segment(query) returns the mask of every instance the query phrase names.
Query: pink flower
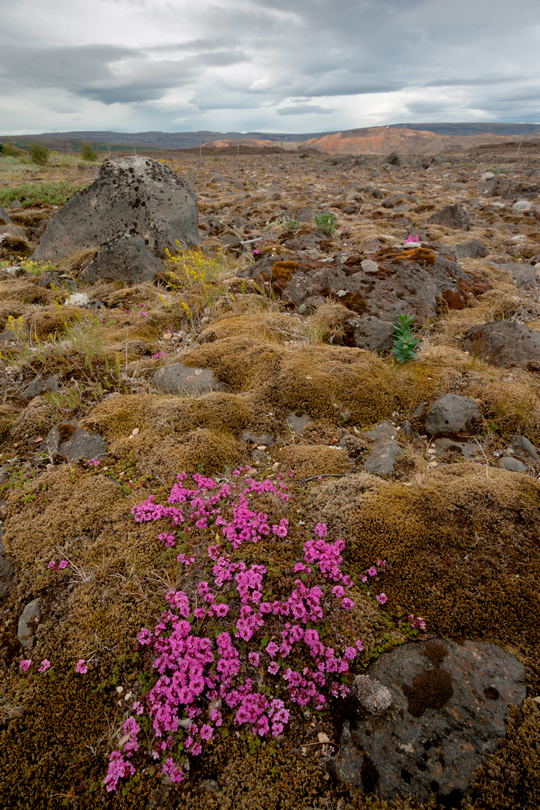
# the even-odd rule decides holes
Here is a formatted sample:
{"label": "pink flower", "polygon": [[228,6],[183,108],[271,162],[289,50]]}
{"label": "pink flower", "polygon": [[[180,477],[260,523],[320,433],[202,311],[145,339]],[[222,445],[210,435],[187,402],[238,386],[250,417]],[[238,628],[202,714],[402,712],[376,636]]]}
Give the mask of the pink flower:
{"label": "pink flower", "polygon": [[342,600],[341,605],[344,610],[351,610],[353,609],[355,604],[354,601],[347,597],[346,597]]}
{"label": "pink flower", "polygon": [[19,668],[21,672],[27,672],[31,666],[32,664],[32,660],[30,659],[24,659],[26,660],[22,660],[19,664]]}
{"label": "pink flower", "polygon": [[370,567],[367,572],[370,577],[375,577],[377,574],[378,573],[376,568],[374,567]]}
{"label": "pink flower", "polygon": [[93,459],[89,459],[86,461],[86,465],[92,467],[97,467],[101,464],[100,460],[96,458],[91,458]]}
{"label": "pink flower", "polygon": [[279,664],[275,661],[273,661],[268,665],[267,670],[268,672],[273,675],[277,674],[279,672],[280,668]]}
{"label": "pink flower", "polygon": [[58,568],[60,569],[64,569],[68,567],[70,563],[69,562],[68,560],[61,560],[58,564]]}
{"label": "pink flower", "polygon": [[148,317],[148,313],[144,311],[142,311],[138,314],[140,314],[140,317],[144,317],[144,318]]}
{"label": "pink flower", "polygon": [[79,659],[76,664],[75,669],[76,673],[81,674],[86,674],[88,671],[88,667],[84,659]]}
{"label": "pink flower", "polygon": [[255,667],[258,667],[260,662],[260,657],[259,653],[255,652],[249,652],[248,655],[248,660],[251,665]]}
{"label": "pink flower", "polygon": [[51,665],[50,661],[47,659],[43,659],[40,664],[38,670],[39,673],[43,673],[50,669]]}
{"label": "pink flower", "polygon": [[214,732],[213,728],[209,725],[206,724],[201,727],[200,734],[201,738],[205,741],[209,741],[212,737]]}
{"label": "pink flower", "polygon": [[47,564],[48,569],[54,570],[57,566],[57,563],[53,560]]}
{"label": "pink flower", "polygon": [[381,593],[377,595],[376,596],[376,600],[380,603],[378,604],[384,605],[388,600],[387,594]]}

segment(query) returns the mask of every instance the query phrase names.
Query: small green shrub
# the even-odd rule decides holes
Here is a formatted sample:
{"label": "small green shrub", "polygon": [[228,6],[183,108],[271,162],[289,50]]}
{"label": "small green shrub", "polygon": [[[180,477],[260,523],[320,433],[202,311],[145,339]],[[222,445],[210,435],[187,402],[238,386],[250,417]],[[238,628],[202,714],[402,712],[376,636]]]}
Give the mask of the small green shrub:
{"label": "small green shrub", "polygon": [[63,181],[57,182],[48,182],[32,184],[23,184],[16,187],[4,188],[0,188],[0,205],[7,206],[15,199],[20,200],[23,207],[29,207],[45,203],[56,205],[64,205],[71,196],[77,191],[84,187],[84,185],[76,185]]}
{"label": "small green shrub", "polygon": [[397,318],[393,325],[394,335],[395,337],[391,352],[399,363],[404,363],[415,359],[416,355],[416,349],[418,345],[418,340],[415,336],[412,330],[413,318],[406,314],[400,314]]}
{"label": "small green shrub", "polygon": [[324,212],[319,214],[314,217],[314,221],[318,228],[324,231],[330,235],[334,233],[337,227],[337,219],[336,215],[330,212]]}
{"label": "small green shrub", "polygon": [[81,145],[81,158],[86,161],[93,162],[98,161],[98,154],[93,148],[91,142],[83,142]]}
{"label": "small green shrub", "polygon": [[28,154],[29,152],[30,157],[35,164],[43,166],[47,164],[49,159],[49,149],[43,144],[36,142],[30,142],[27,146]]}
{"label": "small green shrub", "polygon": [[24,152],[13,144],[4,142],[0,147],[0,155],[3,157],[13,157],[20,158],[24,156]]}

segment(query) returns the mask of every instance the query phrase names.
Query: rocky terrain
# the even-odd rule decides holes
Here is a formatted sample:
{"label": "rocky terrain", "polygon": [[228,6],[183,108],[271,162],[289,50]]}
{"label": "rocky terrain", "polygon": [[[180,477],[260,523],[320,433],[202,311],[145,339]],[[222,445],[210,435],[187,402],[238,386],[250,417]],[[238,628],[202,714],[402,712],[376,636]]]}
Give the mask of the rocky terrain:
{"label": "rocky terrain", "polygon": [[[40,171],[29,186],[21,169],[0,174],[0,598],[0,802],[10,808],[102,807],[313,809],[456,807],[465,810],[536,809],[540,804],[538,620],[538,552],[540,501],[540,152],[532,148],[472,151],[432,159],[398,154],[333,157],[306,153],[140,156]],[[68,186],[81,188],[62,207],[46,200]]]}

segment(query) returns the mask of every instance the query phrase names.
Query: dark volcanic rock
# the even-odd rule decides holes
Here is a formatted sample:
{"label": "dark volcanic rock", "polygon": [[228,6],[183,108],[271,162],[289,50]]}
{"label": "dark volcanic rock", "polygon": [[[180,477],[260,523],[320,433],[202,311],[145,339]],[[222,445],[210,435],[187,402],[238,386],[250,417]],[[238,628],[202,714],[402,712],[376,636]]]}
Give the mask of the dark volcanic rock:
{"label": "dark volcanic rock", "polygon": [[393,323],[370,315],[365,315],[358,318],[350,319],[349,324],[353,330],[354,345],[360,348],[376,352],[384,352],[390,350],[393,344],[394,338]]}
{"label": "dark volcanic rock", "polygon": [[370,474],[375,475],[382,476],[393,475],[395,468],[395,463],[399,457],[403,455],[404,451],[396,441],[391,439],[378,441],[373,448],[365,463],[365,471]]}
{"label": "dark volcanic rock", "polygon": [[182,393],[196,396],[215,391],[223,390],[224,386],[218,381],[213,372],[209,369],[190,367],[180,362],[176,362],[158,369],[153,376],[153,383],[160,390],[168,394],[175,394]]}
{"label": "dark volcanic rock", "polygon": [[21,393],[21,397],[24,399],[30,399],[44,392],[50,391],[57,392],[60,390],[60,377],[58,374],[50,375],[44,378],[39,374],[28,383]]}
{"label": "dark volcanic rock", "polygon": [[102,246],[89,264],[81,273],[81,278],[88,282],[94,282],[101,279],[120,281],[126,284],[132,284],[153,280],[158,272],[163,269],[163,264],[146,246],[142,237],[126,234],[118,238],[112,240]]}
{"label": "dark volcanic rock", "polygon": [[35,629],[40,620],[41,608],[41,602],[40,598],[36,598],[26,605],[18,620],[17,638],[22,647],[26,650],[32,649],[35,639]]}
{"label": "dark volcanic rock", "polygon": [[464,230],[469,230],[470,224],[470,217],[467,211],[456,204],[452,204],[447,206],[430,217],[429,222],[441,225],[445,227]]}
{"label": "dark volcanic rock", "polygon": [[475,355],[480,357],[494,365],[503,367],[520,366],[525,368],[538,369],[540,365],[540,333],[514,321],[502,320],[474,326],[467,334],[463,342],[463,347]]}
{"label": "dark volcanic rock", "polygon": [[492,644],[469,641],[459,644],[449,640],[435,640],[426,642],[407,644],[381,656],[368,670],[369,678],[378,681],[390,691],[392,700],[384,713],[347,720],[344,725],[339,753],[330,766],[340,781],[359,787],[365,792],[376,792],[384,801],[400,796],[412,795],[426,802],[434,795],[447,807],[458,807],[471,782],[475,770],[489,753],[495,750],[504,734],[509,705],[522,705],[526,695],[524,667],[515,657]]}
{"label": "dark volcanic rock", "polygon": [[[384,249],[375,254],[354,256],[344,262],[277,260],[271,256],[265,256],[240,272],[242,276],[267,282],[287,301],[304,310],[316,306],[325,298],[330,298],[343,304],[356,313],[391,323],[402,313],[411,314],[419,324],[435,317],[440,308],[462,309],[473,294],[486,290],[485,286],[479,287],[467,273],[450,257],[425,247],[410,249]],[[358,324],[359,344],[371,348],[388,344],[391,333],[386,325],[365,321]],[[373,263],[377,265],[377,272],[372,272]]]}
{"label": "dark volcanic rock", "polygon": [[11,223],[11,219],[7,211],[1,206],[0,207],[0,225],[3,225]]}
{"label": "dark volcanic rock", "polygon": [[15,572],[14,566],[7,556],[2,541],[2,536],[3,532],[0,526],[0,600],[4,599],[11,591],[13,584]]}
{"label": "dark volcanic rock", "polygon": [[473,240],[455,245],[448,248],[449,252],[457,259],[468,258],[482,258],[488,255],[489,251],[487,247],[479,240]]}
{"label": "dark volcanic rock", "polygon": [[90,433],[80,428],[76,422],[66,422],[52,428],[47,436],[45,446],[53,456],[58,455],[69,460],[84,459],[95,459],[107,453],[107,446],[104,440],[98,435]]}
{"label": "dark volcanic rock", "polygon": [[141,237],[149,250],[162,258],[167,248],[174,251],[176,239],[190,246],[198,244],[198,211],[194,192],[185,180],[160,163],[145,157],[123,157],[104,161],[97,178],[86,190],[76,193],[50,221],[34,254],[34,259],[56,261],[82,249],[103,245],[126,234]]}
{"label": "dark volcanic rock", "polygon": [[466,396],[451,394],[446,394],[436,400],[428,411],[425,422],[426,432],[431,435],[448,435],[464,432],[475,422],[481,418],[480,409],[474,400]]}

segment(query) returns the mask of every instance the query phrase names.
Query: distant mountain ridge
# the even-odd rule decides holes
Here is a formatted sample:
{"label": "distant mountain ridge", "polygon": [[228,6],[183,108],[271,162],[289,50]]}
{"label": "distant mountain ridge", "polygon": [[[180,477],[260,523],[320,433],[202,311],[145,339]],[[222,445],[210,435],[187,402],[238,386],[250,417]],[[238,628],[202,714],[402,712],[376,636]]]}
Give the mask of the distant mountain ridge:
{"label": "distant mountain ridge", "polygon": [[203,131],[169,133],[154,131],[135,133],[122,133],[107,131],[83,131],[47,133],[36,135],[0,136],[0,141],[6,141],[23,146],[36,139],[52,148],[69,151],[77,151],[82,141],[89,141],[101,150],[126,151],[131,149],[167,151],[181,149],[206,148],[229,148],[237,143],[265,148],[281,146],[289,150],[309,146],[333,154],[383,153],[387,151],[397,151],[406,154],[434,154],[473,147],[486,143],[518,138],[529,139],[540,136],[540,124],[498,123],[487,122],[463,123],[406,123],[319,133],[275,133],[253,132],[248,133]]}

